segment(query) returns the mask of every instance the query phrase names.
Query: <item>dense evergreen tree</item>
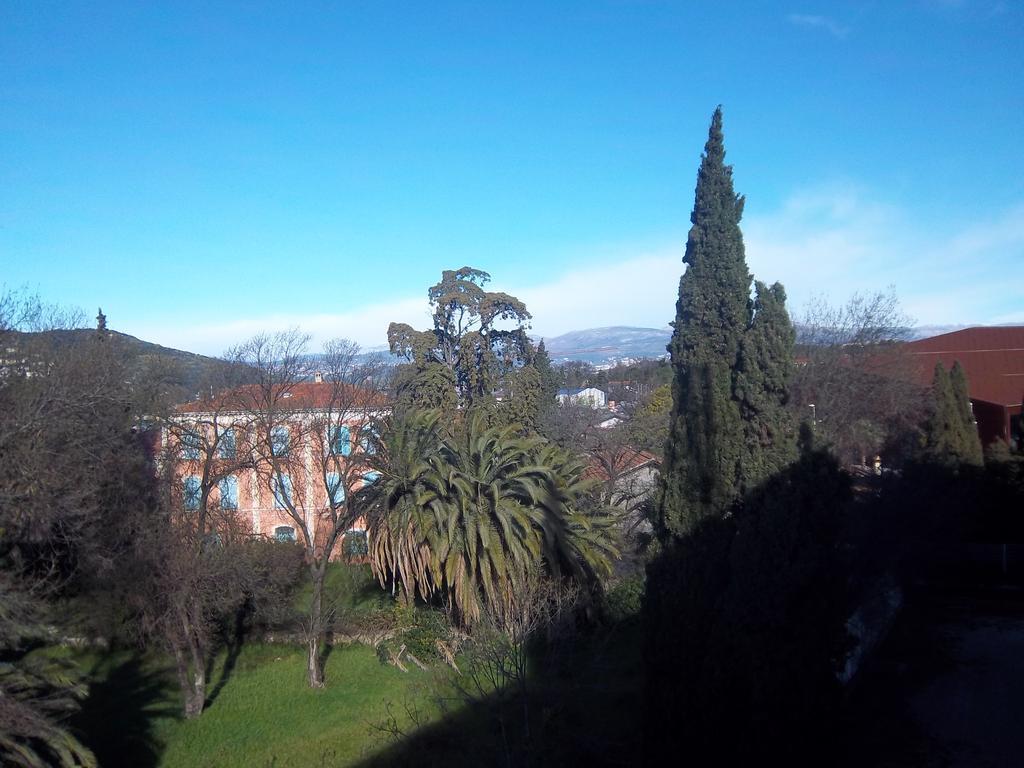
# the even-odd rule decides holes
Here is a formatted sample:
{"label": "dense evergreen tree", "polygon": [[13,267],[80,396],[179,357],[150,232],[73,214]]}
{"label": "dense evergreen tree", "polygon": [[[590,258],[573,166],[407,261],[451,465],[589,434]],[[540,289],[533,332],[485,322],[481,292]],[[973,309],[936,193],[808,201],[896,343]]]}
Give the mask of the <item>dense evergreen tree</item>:
{"label": "dense evergreen tree", "polygon": [[559,374],[554,370],[543,339],[541,339],[534,353],[532,364],[539,374],[541,387],[542,405],[542,410],[549,406],[553,406],[559,387]]}
{"label": "dense evergreen tree", "polygon": [[419,332],[406,324],[392,322],[387,330],[391,352],[409,361],[397,371],[395,382],[397,405],[453,411],[457,408],[483,412],[492,424],[519,424],[535,431],[539,418],[541,379],[534,367],[535,351],[526,333],[531,316],[522,302],[509,294],[484,290],[491,277],[485,272],[468,267],[443,272],[441,281],[427,291],[433,309],[433,329]]}
{"label": "dense evergreen tree", "polygon": [[960,440],[962,447],[962,462],[978,466],[982,466],[983,462],[982,448],[977,430],[969,397],[969,391],[967,379],[959,361],[955,361],[951,371],[950,378],[954,406],[957,410]]}
{"label": "dense evergreen tree", "polygon": [[425,361],[399,366],[395,372],[394,387],[396,396],[395,401],[395,409],[400,411],[412,408],[433,409],[449,412],[457,407],[456,380],[454,373],[447,367],[437,362]]}
{"label": "dense evergreen tree", "polygon": [[545,404],[542,393],[543,383],[539,373],[533,365],[529,363],[520,367],[514,367],[505,374],[501,401],[496,404],[494,422],[506,425],[519,425],[530,433],[537,433],[540,428]]}
{"label": "dense evergreen tree", "polygon": [[780,471],[795,459],[795,447],[792,437],[794,430],[792,415],[787,408],[788,386],[793,370],[793,348],[796,335],[785,308],[785,290],[779,282],[769,287],[757,280],[753,321],[741,344],[739,363],[735,380],[735,392],[740,405],[745,433],[745,449],[739,470],[739,476],[743,490],[751,489],[761,480]]}
{"label": "dense evergreen tree", "polygon": [[751,277],[746,264],[740,223],[745,199],[734,192],[731,167],[726,165],[721,108],[715,110],[698,175],[692,221],[683,262],[688,266],[681,279],[673,336],[668,348],[674,369],[673,406],[665,455],[660,521],[663,532],[683,534],[704,518],[722,514],[742,490],[755,484],[787,461],[793,431],[783,410],[792,357],[793,331],[784,307],[785,294],[781,286],[759,287],[756,305],[750,300]]}
{"label": "dense evergreen tree", "polygon": [[966,378],[958,362],[954,363],[952,373],[947,372],[941,362],[936,364],[932,386],[934,406],[926,428],[925,457],[931,463],[950,465],[969,464],[978,466],[982,465],[982,452],[969,401]]}
{"label": "dense evergreen tree", "polygon": [[792,765],[817,765],[828,755],[841,691],[838,678],[848,646],[846,580],[837,553],[842,511],[849,499],[849,480],[831,456],[807,447],[800,460],[770,478],[736,506],[733,516],[703,518],[683,537],[674,537],[649,567],[645,604],[646,719],[645,746],[647,766],[673,764],[684,754],[692,764],[732,766],[753,762]]}

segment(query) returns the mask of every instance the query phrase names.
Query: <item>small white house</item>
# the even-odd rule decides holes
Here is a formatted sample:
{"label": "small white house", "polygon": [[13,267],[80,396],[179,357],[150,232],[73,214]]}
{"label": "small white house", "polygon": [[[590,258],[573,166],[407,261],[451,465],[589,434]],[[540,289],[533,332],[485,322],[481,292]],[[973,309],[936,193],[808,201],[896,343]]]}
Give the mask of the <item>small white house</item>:
{"label": "small white house", "polygon": [[567,404],[586,405],[592,408],[597,409],[606,407],[606,393],[594,387],[560,389],[556,396],[559,404]]}

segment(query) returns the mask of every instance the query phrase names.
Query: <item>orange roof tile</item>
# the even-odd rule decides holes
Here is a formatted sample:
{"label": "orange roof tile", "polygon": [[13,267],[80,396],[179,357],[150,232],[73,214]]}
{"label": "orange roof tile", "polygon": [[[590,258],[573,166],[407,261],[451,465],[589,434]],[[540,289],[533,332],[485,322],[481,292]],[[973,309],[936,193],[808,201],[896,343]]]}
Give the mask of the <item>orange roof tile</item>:
{"label": "orange roof tile", "polygon": [[[290,410],[308,410],[327,409],[333,402],[335,408],[387,408],[390,403],[388,397],[382,392],[347,384],[337,385],[342,388],[336,391],[334,382],[298,382],[288,387],[277,401],[280,407]],[[177,411],[181,413],[200,413],[218,409],[241,410],[250,404],[258,402],[261,394],[258,385],[247,385],[221,392],[210,399],[194,401],[178,406]]]}

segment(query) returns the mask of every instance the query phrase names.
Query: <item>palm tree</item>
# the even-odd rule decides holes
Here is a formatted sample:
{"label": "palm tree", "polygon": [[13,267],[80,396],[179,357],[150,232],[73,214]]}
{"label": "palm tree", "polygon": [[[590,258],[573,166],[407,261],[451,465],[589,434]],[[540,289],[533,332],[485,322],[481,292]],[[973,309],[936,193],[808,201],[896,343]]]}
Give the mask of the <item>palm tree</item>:
{"label": "palm tree", "polygon": [[612,561],[620,556],[616,545],[617,533],[613,509],[600,503],[598,495],[592,492],[599,481],[595,478],[586,478],[587,461],[581,456],[568,453],[551,442],[540,448],[536,462],[550,468],[553,482],[546,502],[550,507],[551,516],[565,519],[567,548],[547,551],[546,558],[556,573],[567,567],[573,578],[583,582],[595,582],[612,574]]}
{"label": "palm tree", "polygon": [[394,415],[381,425],[379,445],[368,463],[379,475],[378,480],[366,488],[369,517],[369,555],[372,568],[383,587],[390,583],[393,593],[401,584],[403,597],[408,600],[418,593],[424,599],[428,599],[436,589],[431,577],[431,553],[424,536],[430,525],[430,503],[434,501],[436,484],[433,475],[441,442],[438,425],[440,414],[435,411],[410,411]]}
{"label": "palm tree", "polygon": [[487,607],[498,612],[509,603],[512,592],[519,586],[528,567],[542,559],[547,544],[556,542],[564,536],[562,520],[548,519],[547,509],[535,501],[547,496],[547,489],[551,484],[550,470],[534,461],[540,439],[518,437],[515,427],[488,427],[482,415],[472,414],[443,446],[435,463],[436,497],[432,503],[433,523],[426,536],[434,556],[432,578],[445,589],[449,610],[468,626],[476,622]]}
{"label": "palm tree", "polygon": [[437,593],[443,594],[449,612],[468,627],[488,612],[501,621],[528,575],[540,566],[553,578],[569,577],[587,583],[611,572],[611,559],[617,556],[608,515],[586,510],[591,482],[583,479],[584,463],[538,437],[521,437],[519,425],[489,427],[481,414],[472,414],[444,435],[436,413],[409,413],[394,418],[382,433],[382,447],[373,462],[381,477],[371,488],[370,555],[374,570],[381,583],[402,584],[408,597],[417,594],[426,599]]}

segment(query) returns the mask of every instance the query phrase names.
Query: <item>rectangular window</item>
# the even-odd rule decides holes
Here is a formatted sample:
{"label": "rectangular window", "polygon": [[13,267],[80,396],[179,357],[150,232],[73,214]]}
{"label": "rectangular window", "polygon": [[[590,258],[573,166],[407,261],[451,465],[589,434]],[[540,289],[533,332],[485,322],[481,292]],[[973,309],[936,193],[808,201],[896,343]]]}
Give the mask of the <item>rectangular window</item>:
{"label": "rectangular window", "polygon": [[371,426],[367,425],[362,428],[360,432],[360,446],[364,454],[371,455],[376,454],[376,445],[377,433]]}
{"label": "rectangular window", "polygon": [[201,498],[201,485],[200,478],[195,476],[186,476],[183,481],[183,505],[186,510],[198,510]]}
{"label": "rectangular window", "polygon": [[222,459],[235,459],[237,449],[235,432],[233,428],[228,428],[221,433],[219,445],[219,457]]}
{"label": "rectangular window", "polygon": [[280,484],[277,477],[272,478],[272,485],[274,500],[274,505],[276,509],[284,510],[288,508],[288,504],[293,500],[292,492],[293,490],[290,476],[284,475],[280,477]]}
{"label": "rectangular window", "polygon": [[344,502],[346,496],[341,477],[339,473],[331,472],[326,475],[328,499],[330,506],[334,507]]}
{"label": "rectangular window", "polygon": [[339,425],[330,428],[330,439],[331,451],[334,455],[347,456],[351,455],[351,435],[348,426],[344,425]]}
{"label": "rectangular window", "polygon": [[279,526],[275,528],[275,537],[278,541],[287,542],[295,542],[296,538],[295,529],[290,526]]}
{"label": "rectangular window", "polygon": [[181,439],[182,457],[186,460],[194,461],[200,459],[201,443],[200,436],[194,432],[186,432]]}
{"label": "rectangular window", "polygon": [[289,448],[290,437],[288,428],[284,426],[277,426],[272,429],[271,436],[271,451],[274,456],[288,456]]}
{"label": "rectangular window", "polygon": [[231,510],[238,510],[238,484],[237,477],[233,476],[227,476],[221,480],[219,485],[220,495],[220,504],[222,509]]}

